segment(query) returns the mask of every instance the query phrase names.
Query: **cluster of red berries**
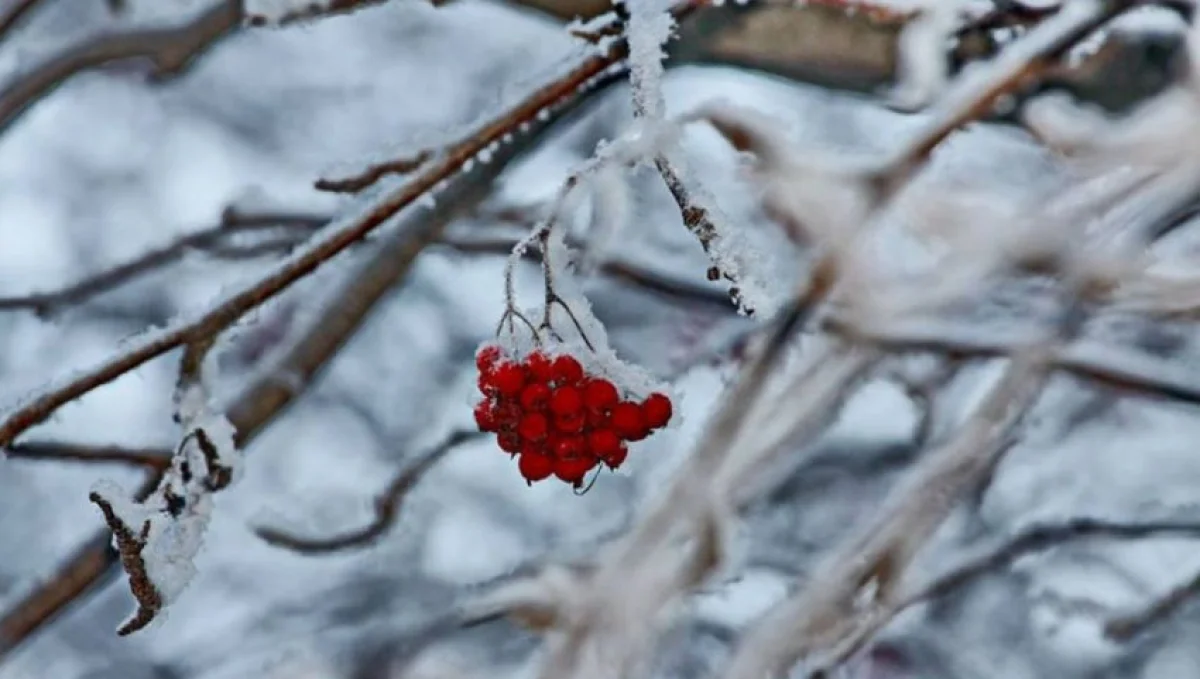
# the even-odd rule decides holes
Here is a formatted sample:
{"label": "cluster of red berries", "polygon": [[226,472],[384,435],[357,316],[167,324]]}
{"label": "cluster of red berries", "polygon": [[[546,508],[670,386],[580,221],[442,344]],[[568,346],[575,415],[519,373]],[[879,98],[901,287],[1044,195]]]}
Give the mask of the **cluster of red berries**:
{"label": "cluster of red berries", "polygon": [[474,416],[480,431],[496,433],[499,446],[503,451],[519,456],[518,470],[529,484],[554,476],[578,488],[589,471],[603,463],[611,469],[617,469],[627,457],[627,442],[642,440],[654,430],[666,426],[672,416],[672,403],[666,395],[654,392],[642,401],[623,400],[617,387],[609,380],[587,375],[579,361],[567,354],[550,357],[536,349],[520,362],[506,359],[498,346],[488,344],[477,353],[478,385],[484,397],[476,406]]}

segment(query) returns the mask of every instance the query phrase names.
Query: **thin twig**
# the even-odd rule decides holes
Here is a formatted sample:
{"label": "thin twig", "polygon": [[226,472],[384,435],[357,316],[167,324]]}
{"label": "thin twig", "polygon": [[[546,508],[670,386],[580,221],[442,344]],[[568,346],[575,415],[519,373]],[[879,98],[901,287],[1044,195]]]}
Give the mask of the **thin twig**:
{"label": "thin twig", "polygon": [[272,545],[307,554],[321,554],[372,545],[392,527],[398,517],[402,503],[412,489],[437,462],[459,445],[482,436],[479,431],[456,431],[435,447],[422,455],[399,473],[375,502],[376,515],[373,521],[364,527],[326,538],[312,538],[293,535],[285,531],[268,527],[258,527],[254,530],[260,538]]}
{"label": "thin twig", "polygon": [[20,23],[24,21],[43,0],[12,0],[10,6],[2,13],[0,13],[0,39],[7,38]]}
{"label": "thin twig", "polygon": [[[1099,383],[1110,388],[1168,400],[1200,404],[1200,385],[1195,378],[1174,368],[1160,367],[1158,362],[1130,352],[1088,341],[1078,341],[1059,348],[1049,359],[1056,369]],[[937,327],[854,328],[833,316],[822,319],[822,328],[827,332],[860,337],[892,351],[924,352],[960,358],[997,358],[1010,354],[1025,338],[1019,335],[1006,337],[995,333],[984,336],[969,329],[945,325]]]}
{"label": "thin twig", "polygon": [[1146,631],[1151,627],[1170,618],[1194,597],[1200,595],[1200,573],[1188,581],[1173,590],[1140,612],[1114,618],[1107,622],[1104,628],[1105,636],[1117,641],[1127,641]]}
{"label": "thin twig", "polygon": [[54,55],[21,74],[0,93],[0,132],[4,131],[32,105],[68,78],[81,72],[114,62],[132,59],[146,59],[153,65],[155,78],[165,78],[179,75],[205,51],[241,24],[243,0],[223,0],[190,22],[177,27],[145,29],[96,37]]}
{"label": "thin twig", "polygon": [[1200,537],[1200,523],[1193,521],[1162,520],[1141,522],[1137,521],[1125,522],[1091,518],[1072,518],[1061,524],[1037,525],[1025,529],[999,547],[977,558],[971,559],[905,597],[896,609],[902,610],[919,603],[943,597],[983,575],[1003,569],[1027,554],[1042,551],[1071,542],[1095,537],[1131,540],[1170,535],[1179,535],[1187,537]]}
{"label": "thin twig", "polygon": [[[281,213],[244,215],[230,212],[218,225],[185,235],[172,242],[113,267],[56,290],[21,296],[0,297],[0,311],[30,310],[41,317],[49,317],[67,308],[80,304],[179,260],[194,250],[220,255],[227,253],[225,241],[239,234],[258,231],[279,230],[296,233],[296,237],[290,239],[293,244],[301,242],[328,221],[323,216]],[[230,246],[233,252],[244,256],[251,251],[248,246]]]}
{"label": "thin twig", "polygon": [[121,463],[143,467],[153,471],[161,472],[169,467],[173,450],[162,448],[131,448],[119,446],[100,446],[54,441],[32,441],[15,444],[5,451],[6,456],[13,459],[74,462],[93,464],[108,463]]}
{"label": "thin twig", "polygon": [[429,150],[423,150],[410,158],[403,158],[374,164],[359,173],[340,179],[320,179],[314,183],[314,188],[321,191],[340,193],[358,193],[379,181],[384,175],[403,175],[408,174],[418,169],[433,156]]}

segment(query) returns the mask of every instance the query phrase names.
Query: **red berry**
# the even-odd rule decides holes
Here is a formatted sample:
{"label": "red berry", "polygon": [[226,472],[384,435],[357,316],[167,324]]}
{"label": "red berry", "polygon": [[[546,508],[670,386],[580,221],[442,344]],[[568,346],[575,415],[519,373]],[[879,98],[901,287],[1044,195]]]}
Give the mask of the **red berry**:
{"label": "red berry", "polygon": [[579,389],[571,386],[563,386],[555,388],[550,399],[550,409],[556,414],[562,416],[580,413],[583,405],[582,396]]}
{"label": "red berry", "polygon": [[475,421],[480,431],[487,432],[496,432],[499,428],[499,424],[497,420],[497,413],[490,401],[486,400],[480,402],[475,406],[474,413]]}
{"label": "red berry", "polygon": [[493,407],[494,415],[498,429],[503,430],[514,429],[517,425],[523,414],[523,412],[517,403],[509,401],[498,401]]}
{"label": "red berry", "polygon": [[529,411],[535,411],[542,410],[550,399],[551,393],[550,389],[546,384],[534,382],[525,386],[520,394],[520,404],[523,409]]}
{"label": "red berry", "polygon": [[587,426],[591,428],[608,428],[610,421],[609,413],[605,411],[598,411],[588,410],[585,417]]}
{"label": "red berry", "polygon": [[578,458],[586,456],[585,441],[582,436],[569,436],[558,440],[554,449],[554,455],[559,458]]}
{"label": "red berry", "polygon": [[508,362],[497,365],[491,373],[491,381],[498,393],[505,396],[515,396],[519,394],[526,381],[525,371],[519,364]]}
{"label": "red berry", "polygon": [[501,432],[497,438],[499,447],[504,451],[513,454],[520,452],[521,444],[520,438],[515,432]]}
{"label": "red berry", "polygon": [[670,399],[662,393],[655,392],[649,395],[641,404],[642,417],[646,425],[653,429],[664,427],[670,420],[672,416],[672,405]]}
{"label": "red berry", "polygon": [[615,453],[622,445],[620,438],[615,432],[610,429],[598,429],[591,432],[588,436],[588,449],[595,457],[606,460]]}
{"label": "red berry", "polygon": [[612,454],[602,459],[610,468],[615,470],[621,466],[627,457],[628,452],[627,447],[623,444],[619,444],[616,450]]}
{"label": "red berry", "polygon": [[531,441],[541,441],[545,439],[548,433],[549,425],[547,418],[540,413],[527,413],[521,419],[516,429],[522,440]]}
{"label": "red berry", "polygon": [[477,351],[475,359],[478,370],[482,373],[490,372],[500,360],[502,353],[499,346],[492,344],[488,344],[483,346]]}
{"label": "red berry", "polygon": [[497,394],[494,372],[488,371],[486,372],[481,372],[477,381],[477,385],[481,393],[488,396]]}
{"label": "red berry", "polygon": [[555,416],[555,426],[558,431],[571,434],[579,433],[585,428],[585,418],[582,412],[576,412],[568,414]]}
{"label": "red berry", "polygon": [[588,458],[579,457],[575,458],[560,458],[554,461],[554,474],[563,481],[576,485],[580,485],[587,472],[596,464],[594,460]]}
{"label": "red berry", "polygon": [[608,379],[596,379],[588,382],[584,389],[583,400],[588,409],[597,412],[603,412],[613,407],[619,400],[619,394],[617,388]]}
{"label": "red berry", "polygon": [[579,382],[583,376],[583,369],[578,360],[571,356],[567,355],[560,355],[553,360],[552,367],[553,375],[555,380],[564,384],[573,384]]}
{"label": "red berry", "polygon": [[543,352],[535,350],[526,357],[524,364],[530,375],[532,381],[539,382],[549,382],[555,377],[550,359]]}
{"label": "red berry", "polygon": [[626,401],[618,403],[612,410],[611,417],[611,424],[614,430],[623,438],[632,439],[640,435],[645,426],[643,421],[640,407],[634,403]]}
{"label": "red berry", "polygon": [[542,480],[550,476],[555,470],[555,463],[550,457],[542,453],[530,452],[526,452],[519,457],[518,469],[522,476],[530,483]]}
{"label": "red berry", "polygon": [[640,441],[648,437],[651,432],[650,428],[643,422],[642,426],[636,431],[631,431],[625,435],[625,438],[630,441]]}

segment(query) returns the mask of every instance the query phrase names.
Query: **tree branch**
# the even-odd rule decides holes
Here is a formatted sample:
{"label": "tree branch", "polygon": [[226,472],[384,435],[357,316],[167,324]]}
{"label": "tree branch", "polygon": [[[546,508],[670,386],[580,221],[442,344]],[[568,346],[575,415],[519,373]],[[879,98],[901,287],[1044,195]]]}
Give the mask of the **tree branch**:
{"label": "tree branch", "polygon": [[1139,612],[1114,618],[1106,623],[1104,630],[1106,636],[1116,641],[1127,641],[1146,631],[1151,627],[1170,618],[1194,597],[1200,595],[1200,573]]}
{"label": "tree branch", "polygon": [[[389,290],[401,282],[422,250],[441,236],[449,222],[467,212],[486,197],[493,179],[516,157],[540,138],[538,134],[586,100],[587,96],[624,75],[613,68],[623,53],[617,50],[604,57],[593,57],[509,111],[481,131],[478,137],[455,148],[452,157],[460,163],[497,138],[514,133],[514,142],[501,146],[489,164],[476,164],[472,172],[456,172],[442,165],[435,169],[450,181],[431,210],[408,212],[378,245],[375,254],[335,292],[314,319],[270,370],[252,383],[224,409],[237,432],[237,447],[245,449],[268,425],[280,417],[356,331]],[[118,561],[106,530],[88,542],[44,583],[0,619],[0,657],[34,633],[101,578]],[[67,399],[64,392],[34,408],[28,406],[14,428],[12,416],[0,428],[0,440],[11,442],[12,437],[41,419]],[[89,383],[99,384],[120,374],[114,366],[68,387],[68,392],[85,393]],[[408,188],[387,205],[406,204],[420,195]],[[424,174],[419,186],[430,187],[441,182],[440,175]],[[293,266],[277,276],[302,276]],[[383,207],[371,213],[370,219],[385,219]],[[155,477],[140,496],[144,497],[158,485]],[[369,231],[372,227],[359,220],[354,228]],[[516,134],[524,122],[529,124],[529,134]],[[180,338],[188,336],[187,328],[173,331]],[[144,362],[145,349],[131,361]],[[244,299],[250,291],[235,299]]]}
{"label": "tree branch", "polygon": [[1143,522],[1123,522],[1090,518],[1074,518],[1060,524],[1030,526],[996,549],[977,558],[969,560],[929,583],[903,599],[896,610],[902,610],[918,603],[943,597],[981,576],[1007,567],[1023,556],[1080,540],[1099,537],[1126,540],[1132,540],[1169,535],[1200,538],[1200,522],[1167,520]]}
{"label": "tree branch", "polygon": [[32,12],[43,0],[13,0],[7,10],[0,14],[0,39],[7,38]]}
{"label": "tree branch", "polygon": [[[284,214],[244,214],[228,211],[219,225],[183,236],[173,242],[145,253],[129,261],[80,280],[57,290],[10,297],[0,297],[0,311],[29,310],[44,318],[52,316],[66,308],[80,304],[179,260],[192,250],[197,250],[221,257],[241,257],[278,252],[281,246],[290,243],[292,248],[328,221],[325,217],[314,215]],[[232,237],[249,232],[267,232],[274,230],[292,232],[299,236],[277,241],[267,241],[250,245],[232,245],[226,242]]]}
{"label": "tree branch", "polygon": [[409,492],[439,460],[462,443],[484,436],[479,431],[456,431],[435,447],[425,453],[398,474],[376,501],[376,517],[369,525],[328,538],[311,538],[293,535],[284,531],[267,527],[259,527],[254,530],[259,537],[270,544],[304,554],[321,554],[344,550],[350,548],[370,546],[393,526],[403,502]]}
{"label": "tree branch", "polygon": [[5,450],[7,457],[14,459],[73,462],[92,464],[109,463],[121,463],[143,467],[153,472],[162,472],[170,466],[173,450],[162,448],[130,448],[118,446],[99,446],[53,441],[36,441],[16,444]]}
{"label": "tree branch", "polygon": [[122,353],[95,367],[78,373],[64,383],[54,386],[17,408],[0,422],[0,447],[7,446],[23,431],[43,421],[61,406],[169,351],[191,341],[222,332],[249,311],[281,292],[375,230],[441,183],[461,175],[464,164],[486,149],[519,131],[525,123],[539,130],[544,126],[538,118],[542,113],[558,114],[564,102],[573,102],[602,83],[610,81],[618,74],[611,67],[620,63],[626,52],[624,45],[616,45],[605,56],[592,56],[563,76],[540,89],[512,108],[484,125],[474,134],[445,151],[442,158],[403,186],[381,199],[363,215],[343,225],[327,227],[309,246],[276,267],[261,280],[236,292],[195,318],[183,321],[151,334]]}
{"label": "tree branch", "polygon": [[190,22],[177,27],[148,29],[107,35],[94,38],[54,55],[20,75],[0,92],[0,132],[4,131],[32,105],[72,75],[113,62],[143,58],[151,63],[156,77],[163,78],[179,75],[207,49],[238,27],[242,19],[243,0],[224,0]]}

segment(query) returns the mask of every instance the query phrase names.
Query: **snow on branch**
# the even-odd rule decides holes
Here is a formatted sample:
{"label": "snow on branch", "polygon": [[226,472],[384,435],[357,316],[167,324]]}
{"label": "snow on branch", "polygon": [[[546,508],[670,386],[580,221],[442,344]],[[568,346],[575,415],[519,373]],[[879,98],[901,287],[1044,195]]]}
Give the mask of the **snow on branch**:
{"label": "snow on branch", "polygon": [[431,195],[461,173],[464,167],[499,144],[511,139],[521,130],[541,129],[565,109],[564,105],[609,76],[614,66],[619,66],[625,52],[615,47],[605,53],[589,55],[550,82],[448,148],[433,162],[398,188],[378,198],[366,201],[360,208],[320,229],[311,239],[253,283],[222,297],[196,314],[130,341],[122,352],[97,365],[59,380],[26,400],[0,420],[0,449],[9,444],[21,433],[51,416],[59,407],[177,347],[215,336],[237,322],[246,314],[391,221],[396,214]]}
{"label": "snow on branch", "polygon": [[240,454],[234,442],[234,427],[224,416],[212,408],[202,381],[186,375],[188,369],[185,365],[177,411],[183,436],[169,467],[153,494],[139,502],[131,499],[123,489],[111,482],[100,482],[93,487],[88,499],[98,506],[113,534],[113,545],[129,578],[131,591],[137,602],[136,612],[118,628],[118,634],[124,636],[140,630],[152,622],[160,612],[181,594],[195,574],[194,560],[202,546],[213,506],[212,495],[226,489],[237,479],[240,466]]}

